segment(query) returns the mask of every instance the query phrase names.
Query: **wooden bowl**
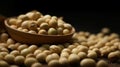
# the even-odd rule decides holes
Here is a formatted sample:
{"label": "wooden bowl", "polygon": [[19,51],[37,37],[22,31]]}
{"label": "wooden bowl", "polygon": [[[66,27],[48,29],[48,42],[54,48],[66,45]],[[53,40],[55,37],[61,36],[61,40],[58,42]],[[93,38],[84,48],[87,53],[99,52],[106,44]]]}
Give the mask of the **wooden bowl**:
{"label": "wooden bowl", "polygon": [[25,32],[19,31],[10,27],[8,23],[8,19],[6,19],[4,23],[5,23],[5,26],[8,33],[13,39],[21,43],[34,44],[48,44],[46,43],[51,44],[56,44],[60,43],[69,42],[72,38],[72,37],[75,32],[75,28],[73,28],[71,33],[67,35],[44,35],[32,34]]}

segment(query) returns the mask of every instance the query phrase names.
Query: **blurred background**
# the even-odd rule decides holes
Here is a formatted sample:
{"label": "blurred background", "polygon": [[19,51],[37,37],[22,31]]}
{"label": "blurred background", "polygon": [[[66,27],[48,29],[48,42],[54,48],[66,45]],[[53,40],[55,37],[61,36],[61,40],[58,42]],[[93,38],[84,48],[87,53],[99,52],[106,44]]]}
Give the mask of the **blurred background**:
{"label": "blurred background", "polygon": [[118,4],[114,4],[114,7],[111,3],[113,2],[109,3],[106,4],[104,1],[104,4],[100,2],[95,3],[90,1],[91,2],[86,1],[88,2],[82,2],[78,0],[79,1],[73,0],[75,1],[69,0],[70,1],[54,0],[56,1],[48,0],[33,0],[35,1],[31,0],[27,1],[28,0],[1,0],[0,5],[0,14],[8,17],[15,16],[19,15],[20,14],[28,12],[32,10],[37,10],[44,14],[49,14],[53,16],[54,15],[58,16],[58,17],[62,16],[64,17],[64,21],[65,21],[73,25],[76,29],[76,31],[87,31],[95,33],[100,31],[103,27],[107,27],[111,29],[113,33],[114,32],[120,33],[119,29],[120,27],[120,12],[119,8],[118,10],[114,9],[117,8]]}

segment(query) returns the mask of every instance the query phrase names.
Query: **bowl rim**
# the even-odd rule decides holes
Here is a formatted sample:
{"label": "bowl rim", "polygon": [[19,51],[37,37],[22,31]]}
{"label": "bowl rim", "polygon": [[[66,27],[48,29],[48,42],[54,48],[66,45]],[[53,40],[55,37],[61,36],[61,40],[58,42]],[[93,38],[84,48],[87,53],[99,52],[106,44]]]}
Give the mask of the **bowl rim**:
{"label": "bowl rim", "polygon": [[[21,31],[18,30],[10,27],[8,23],[8,21],[10,18],[8,18],[4,20],[4,22],[5,26],[17,32],[18,32],[30,35],[41,36],[54,37],[58,37],[62,36],[60,37],[72,35],[75,33],[75,29],[72,25],[72,32],[71,30],[70,34],[62,35],[50,35],[38,34],[34,34]],[[15,18],[16,17],[11,17],[11,18]]]}

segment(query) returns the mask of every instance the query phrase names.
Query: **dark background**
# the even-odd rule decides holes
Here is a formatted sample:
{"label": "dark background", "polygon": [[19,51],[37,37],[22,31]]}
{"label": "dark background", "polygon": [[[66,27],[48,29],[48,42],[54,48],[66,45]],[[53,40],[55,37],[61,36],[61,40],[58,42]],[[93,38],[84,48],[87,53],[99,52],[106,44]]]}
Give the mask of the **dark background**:
{"label": "dark background", "polygon": [[78,0],[78,1],[73,0],[75,1],[70,0],[66,1],[58,0],[53,1],[51,0],[33,0],[35,1],[31,0],[27,1],[28,0],[3,0],[3,1],[1,0],[0,5],[0,14],[8,17],[20,15],[19,14],[25,13],[32,10],[37,10],[44,14],[46,14],[55,15],[59,17],[59,16],[63,16],[64,17],[64,21],[65,21],[72,24],[76,29],[76,31],[88,31],[93,32],[95,33],[100,31],[103,27],[107,27],[111,29],[113,33],[114,32],[120,33],[119,28],[120,30],[120,11],[118,6],[119,2],[114,3],[113,2],[109,3],[105,3],[98,1],[97,3],[95,2],[90,2],[92,1],[88,2],[89,1],[82,2]]}

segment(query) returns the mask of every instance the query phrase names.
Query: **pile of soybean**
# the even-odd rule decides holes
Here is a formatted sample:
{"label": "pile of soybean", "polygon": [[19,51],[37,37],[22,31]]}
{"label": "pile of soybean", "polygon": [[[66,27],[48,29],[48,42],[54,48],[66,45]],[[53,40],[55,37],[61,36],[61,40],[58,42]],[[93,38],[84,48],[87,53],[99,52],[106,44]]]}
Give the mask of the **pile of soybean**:
{"label": "pile of soybean", "polygon": [[8,19],[8,23],[10,27],[19,31],[27,33],[42,35],[66,35],[71,33],[72,32],[72,28],[73,28],[71,24],[68,23],[63,20],[63,17],[52,16],[48,14],[44,15],[40,12],[35,10],[28,12],[24,14],[21,14],[15,17],[12,17]]}
{"label": "pile of soybean", "polygon": [[[71,43],[55,44],[40,44],[40,46],[38,46],[34,44],[29,45],[27,44],[20,43],[15,41],[11,38],[10,38],[8,34],[4,32],[2,33],[0,33],[0,67],[43,67],[45,64],[49,66],[50,67],[72,67],[70,66],[77,67],[108,67],[109,62],[115,62],[119,60],[120,58],[120,39],[118,34],[116,33],[110,33],[108,28],[103,28],[100,32],[96,34],[88,32],[89,31],[83,31],[77,32],[73,35]],[[108,61],[105,60],[107,59]]]}

